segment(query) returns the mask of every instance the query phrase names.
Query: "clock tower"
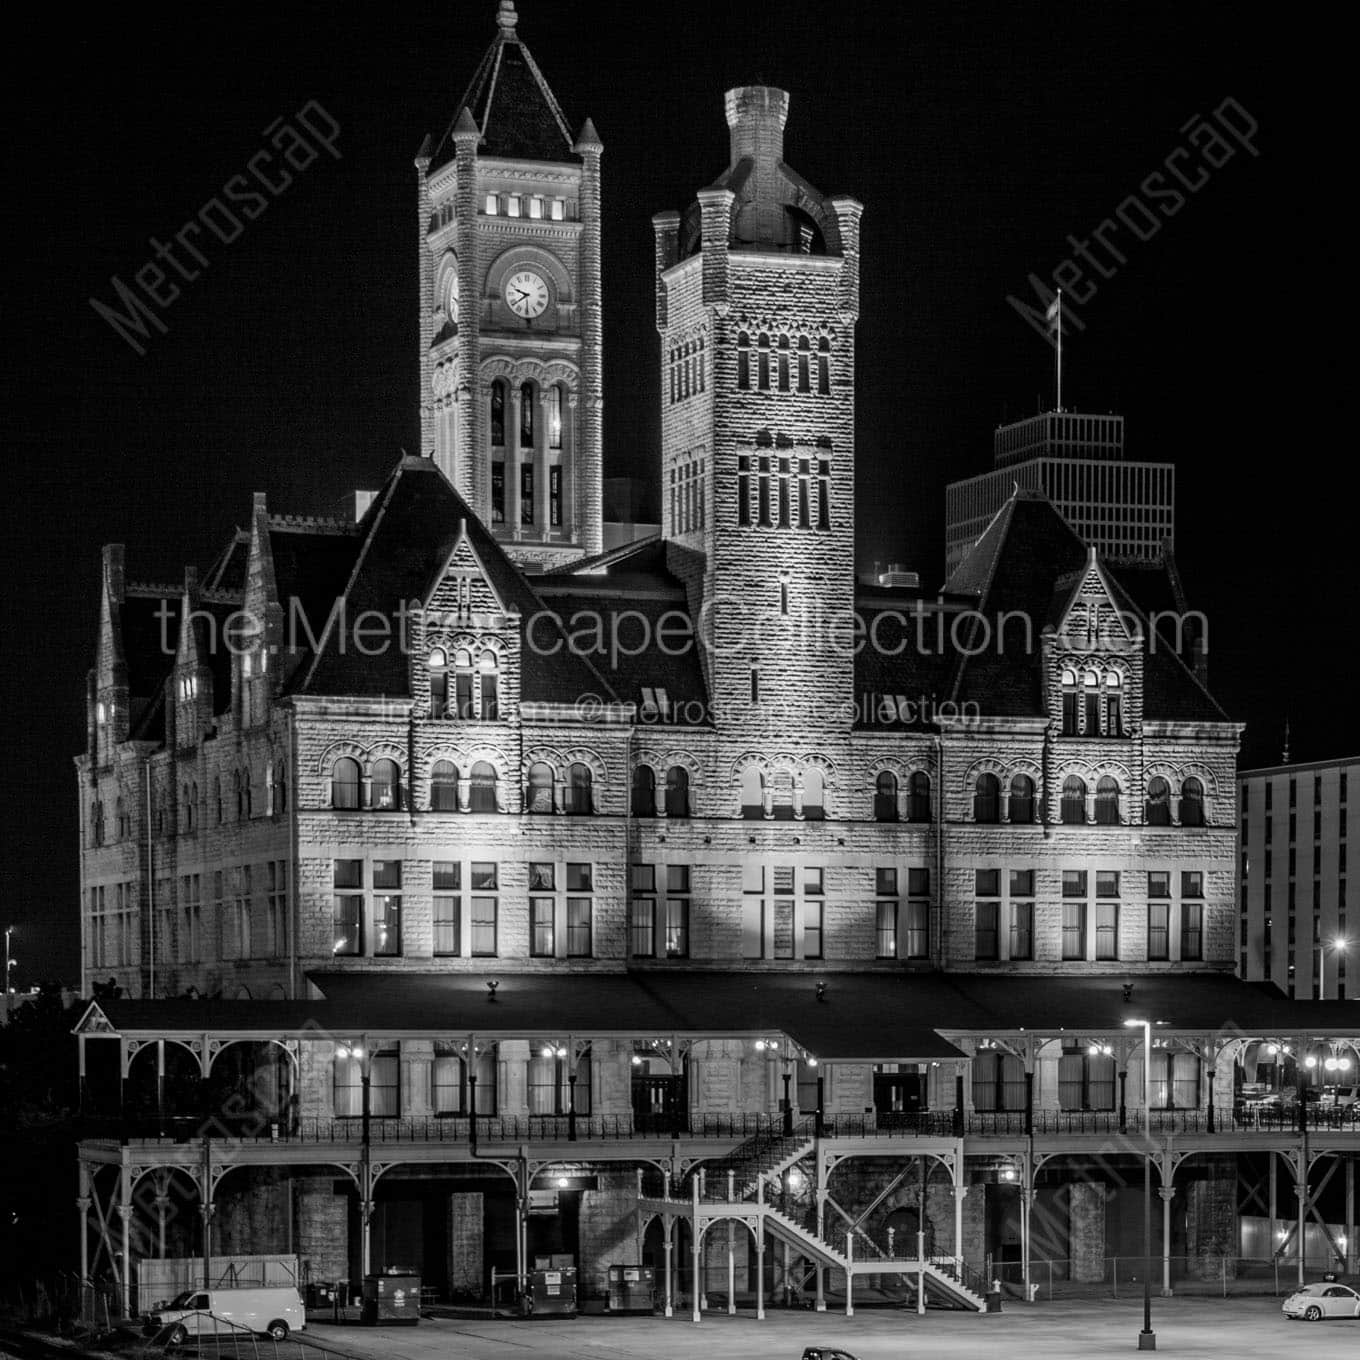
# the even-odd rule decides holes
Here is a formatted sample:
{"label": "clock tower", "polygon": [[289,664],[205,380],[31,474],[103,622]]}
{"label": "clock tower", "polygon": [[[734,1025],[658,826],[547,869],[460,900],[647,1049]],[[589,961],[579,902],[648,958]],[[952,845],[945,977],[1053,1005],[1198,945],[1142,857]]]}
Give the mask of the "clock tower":
{"label": "clock tower", "polygon": [[419,199],[421,415],[422,445],[508,551],[526,569],[546,569],[602,550],[602,337],[600,251],[600,140],[588,118],[575,137],[537,64],[519,37],[514,0],[500,0],[496,35],[459,102],[453,123],[436,144],[427,138],[416,159]]}

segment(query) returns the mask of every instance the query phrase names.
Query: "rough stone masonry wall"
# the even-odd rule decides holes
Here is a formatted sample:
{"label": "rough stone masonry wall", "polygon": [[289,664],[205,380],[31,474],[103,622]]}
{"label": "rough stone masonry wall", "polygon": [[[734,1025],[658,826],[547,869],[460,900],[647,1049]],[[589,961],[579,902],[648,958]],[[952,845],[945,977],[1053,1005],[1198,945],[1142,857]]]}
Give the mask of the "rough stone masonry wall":
{"label": "rough stone masonry wall", "polygon": [[587,1295],[607,1292],[609,1266],[613,1264],[639,1264],[642,1259],[642,1244],[637,1231],[637,1181],[635,1168],[600,1164],[595,1169],[598,1188],[582,1192],[579,1219],[580,1255],[578,1289]]}
{"label": "rough stone masonry wall", "polygon": [[334,1176],[299,1176],[292,1183],[294,1198],[294,1248],[300,1259],[308,1263],[311,1279],[315,1281],[335,1281],[349,1276],[348,1236],[349,1214],[349,1196],[336,1190],[337,1182]]}

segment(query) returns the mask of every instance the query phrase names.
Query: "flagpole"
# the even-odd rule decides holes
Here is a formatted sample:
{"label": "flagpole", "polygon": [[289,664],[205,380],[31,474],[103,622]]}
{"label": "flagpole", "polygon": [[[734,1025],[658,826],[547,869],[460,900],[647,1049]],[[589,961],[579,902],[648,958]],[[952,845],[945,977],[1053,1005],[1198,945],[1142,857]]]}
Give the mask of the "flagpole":
{"label": "flagpole", "polygon": [[1061,291],[1059,288],[1056,295],[1057,359],[1057,409],[1060,414],[1063,410],[1062,393],[1062,314]]}

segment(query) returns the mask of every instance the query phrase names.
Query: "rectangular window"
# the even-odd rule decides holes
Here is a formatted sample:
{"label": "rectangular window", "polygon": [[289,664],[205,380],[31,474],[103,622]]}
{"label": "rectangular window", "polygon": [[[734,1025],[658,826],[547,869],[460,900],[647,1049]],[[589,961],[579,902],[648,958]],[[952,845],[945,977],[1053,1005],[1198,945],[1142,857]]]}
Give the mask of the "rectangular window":
{"label": "rectangular window", "polygon": [[521,210],[522,200],[520,194],[509,194],[506,198],[506,216],[517,218],[521,216]]}
{"label": "rectangular window", "polygon": [[676,897],[668,896],[666,903],[666,958],[685,958],[689,956],[689,897]]}
{"label": "rectangular window", "polygon": [[474,895],[470,902],[471,932],[471,952],[474,957],[495,957],[497,953],[497,932],[498,898]]}
{"label": "rectangular window", "polygon": [[1171,897],[1170,880],[1170,873],[1166,871],[1149,871],[1148,876],[1148,898],[1167,898]]}
{"label": "rectangular window", "polygon": [[1203,903],[1183,901],[1181,911],[1182,916],[1181,937],[1181,959],[1187,961],[1200,961],[1203,957],[1202,931],[1203,913]]}
{"label": "rectangular window", "polygon": [[1109,871],[1101,870],[1096,872],[1096,897],[1101,898],[1116,898],[1120,895],[1119,886],[1119,871]]}
{"label": "rectangular window", "polygon": [[898,903],[894,900],[879,900],[876,905],[877,958],[895,958],[897,954],[896,920]]}
{"label": "rectangular window", "polygon": [[592,899],[588,897],[567,897],[567,957],[587,958],[592,956]]}
{"label": "rectangular window", "polygon": [[499,215],[500,206],[499,201],[499,196],[494,193],[487,193],[484,198],[484,212],[488,215]]}
{"label": "rectangular window", "polygon": [[1200,898],[1204,897],[1203,886],[1203,871],[1183,871],[1181,875],[1181,894],[1183,898]]}
{"label": "rectangular window", "polygon": [[1086,956],[1085,927],[1086,917],[1086,906],[1084,901],[1065,900],[1063,904],[1062,954],[1064,960],[1083,960]]}
{"label": "rectangular window", "polygon": [[1170,957],[1169,948],[1170,902],[1163,900],[1150,900],[1148,911],[1148,932],[1147,951],[1149,961],[1167,961]]}
{"label": "rectangular window", "polygon": [[979,960],[995,960],[999,958],[999,914],[1000,904],[996,901],[978,901],[975,907],[975,958]]}
{"label": "rectangular window", "polygon": [[560,466],[554,466],[549,469],[550,526],[559,527],[563,524],[562,513],[562,470]]}
{"label": "rectangular window", "polygon": [[1065,898],[1070,897],[1085,898],[1087,894],[1087,873],[1083,870],[1064,870],[1062,877],[1062,894]]}
{"label": "rectangular window", "polygon": [[522,525],[531,525],[535,523],[534,493],[534,469],[532,464],[526,463],[521,465],[520,510],[520,521]]}
{"label": "rectangular window", "polygon": [[1078,694],[1075,688],[1069,688],[1062,695],[1062,734],[1069,736],[1078,735]]}
{"label": "rectangular window", "polygon": [[1033,901],[1011,901],[1011,912],[1010,959],[1015,960],[1033,960],[1033,937],[1034,905]]}
{"label": "rectangular window", "polygon": [[500,524],[505,522],[505,466],[503,462],[493,461],[491,471],[491,498],[492,520],[493,524]]}
{"label": "rectangular window", "polygon": [[643,958],[654,957],[656,952],[656,937],[655,866],[648,864],[634,864],[631,870],[633,900],[631,949],[633,956]]}
{"label": "rectangular window", "polygon": [[738,456],[737,500],[737,521],[739,526],[750,526],[750,458],[746,455]]}
{"label": "rectangular window", "polygon": [[550,214],[551,220],[558,221],[565,220],[565,210],[566,204],[564,199],[560,198],[555,198],[551,200],[551,209]]}
{"label": "rectangular window", "polygon": [[823,958],[824,904],[820,899],[809,900],[805,899],[803,910],[803,957],[810,959],[819,959]]}
{"label": "rectangular window", "polygon": [[923,959],[929,956],[929,931],[930,893],[929,870],[924,868],[909,868],[907,878],[908,898],[904,928],[905,932],[905,956],[910,959]]}
{"label": "rectangular window", "polygon": [[1098,900],[1096,904],[1096,959],[1104,962],[1118,959],[1118,904],[1107,900]]}
{"label": "rectangular window", "polygon": [[541,219],[543,216],[543,209],[544,203],[542,197],[537,195],[529,196],[528,203],[528,215],[530,219]]}
{"label": "rectangular window", "polygon": [[530,897],[530,952],[533,957],[551,957],[555,953],[554,942],[554,899],[550,897]]}
{"label": "rectangular window", "polygon": [[1089,685],[1084,689],[1085,703],[1084,735],[1095,736],[1100,734],[1100,696],[1098,691]]}
{"label": "rectangular window", "polygon": [[402,953],[401,932],[401,896],[402,868],[401,861],[389,860],[373,860],[374,955],[382,957],[398,956]]}
{"label": "rectangular window", "polygon": [[758,496],[758,523],[760,527],[772,527],[769,467],[769,457],[763,457],[759,459]]}
{"label": "rectangular window", "polygon": [[433,867],[433,952],[436,957],[456,957],[460,954],[461,862],[435,861]]}

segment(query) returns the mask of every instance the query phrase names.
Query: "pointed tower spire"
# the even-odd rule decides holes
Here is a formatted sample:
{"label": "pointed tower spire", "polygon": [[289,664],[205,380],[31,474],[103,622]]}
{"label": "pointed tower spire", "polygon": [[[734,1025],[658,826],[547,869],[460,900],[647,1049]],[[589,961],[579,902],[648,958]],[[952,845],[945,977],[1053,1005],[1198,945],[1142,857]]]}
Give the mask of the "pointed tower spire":
{"label": "pointed tower spire", "polygon": [[1290,763],[1290,723],[1288,717],[1286,717],[1284,729],[1284,735],[1281,759],[1281,763],[1286,765]]}

